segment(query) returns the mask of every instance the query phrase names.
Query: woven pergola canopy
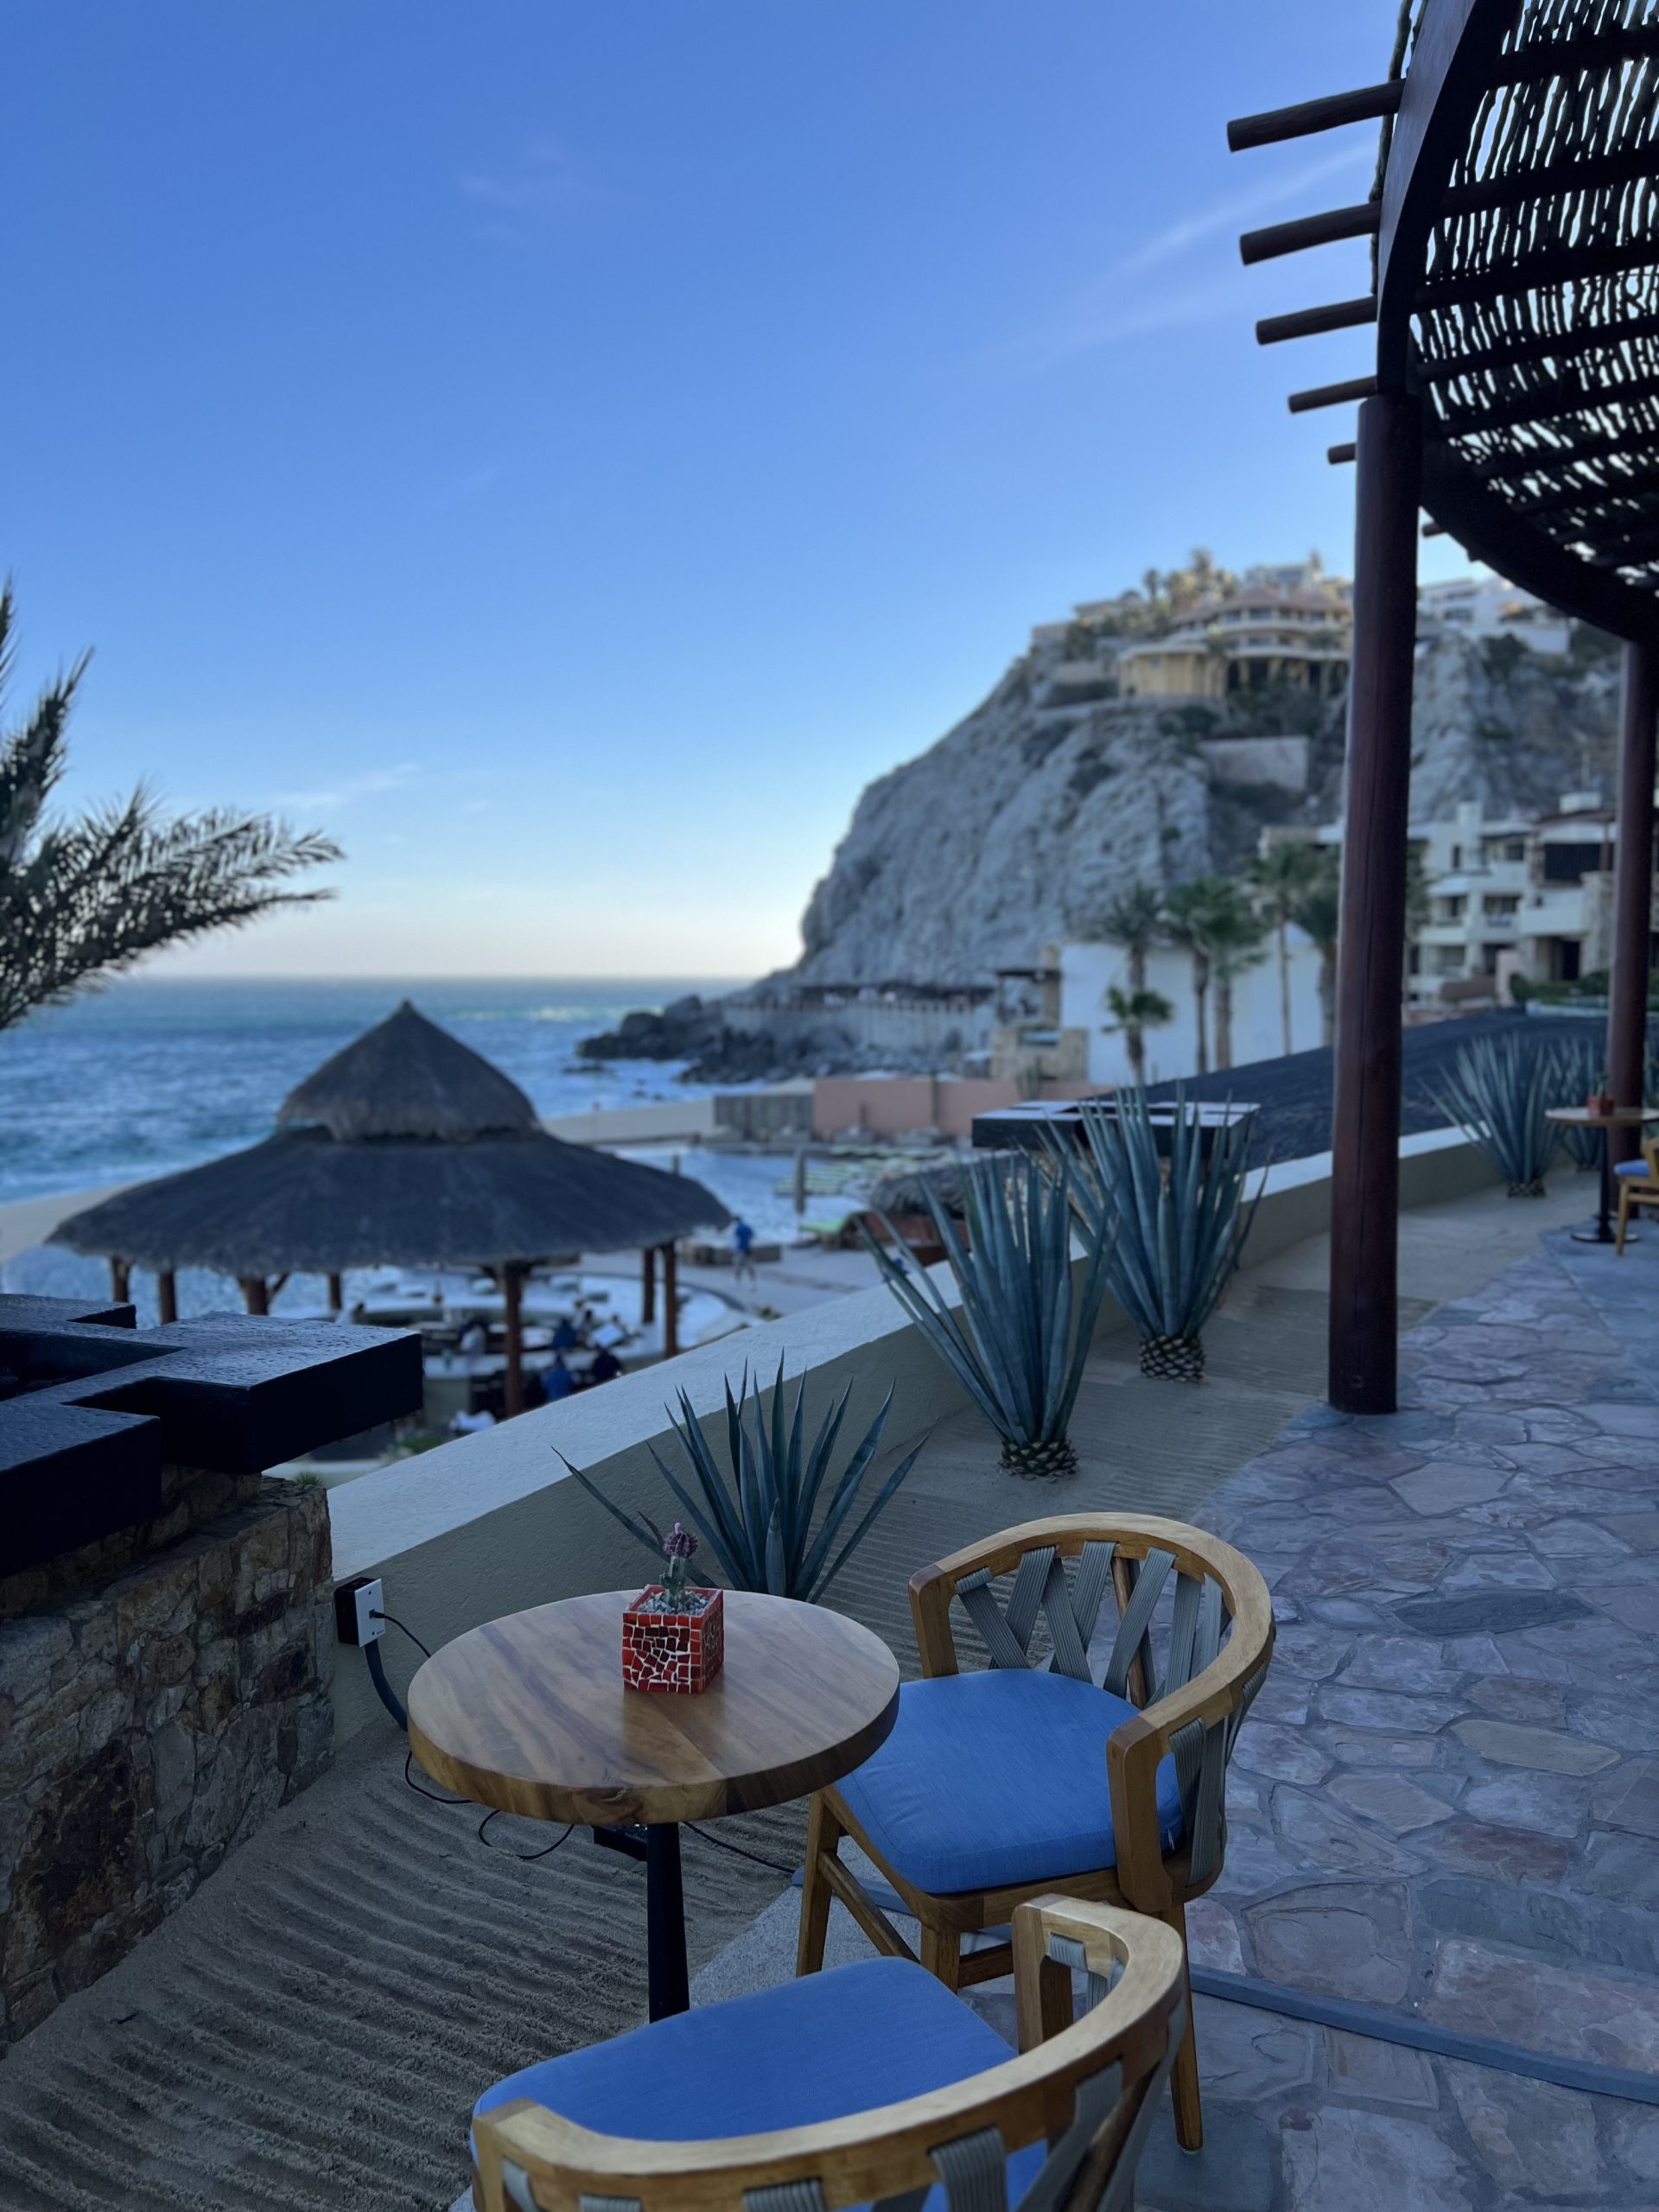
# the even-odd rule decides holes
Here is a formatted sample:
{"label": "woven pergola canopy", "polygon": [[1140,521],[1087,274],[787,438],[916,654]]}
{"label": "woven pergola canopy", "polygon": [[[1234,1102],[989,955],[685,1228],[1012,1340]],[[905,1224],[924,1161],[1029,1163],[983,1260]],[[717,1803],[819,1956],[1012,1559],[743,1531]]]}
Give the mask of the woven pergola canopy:
{"label": "woven pergola canopy", "polygon": [[1382,391],[1421,393],[1427,412],[1422,503],[1436,523],[1501,573],[1567,612],[1637,642],[1659,635],[1659,26],[1650,0],[1413,0],[1388,82],[1232,126],[1233,143],[1247,147],[1375,115],[1383,118],[1383,156],[1372,200],[1247,238],[1247,260],[1368,232],[1376,239],[1374,296],[1274,319],[1258,331],[1266,340],[1374,322],[1376,376],[1296,397],[1296,408]]}

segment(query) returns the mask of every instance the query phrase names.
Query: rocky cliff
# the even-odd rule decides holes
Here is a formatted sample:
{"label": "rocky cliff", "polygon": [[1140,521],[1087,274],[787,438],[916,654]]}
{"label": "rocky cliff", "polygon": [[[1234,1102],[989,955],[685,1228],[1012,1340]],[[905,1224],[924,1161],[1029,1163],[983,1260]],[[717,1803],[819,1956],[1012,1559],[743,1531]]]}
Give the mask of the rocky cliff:
{"label": "rocky cliff", "polygon": [[[986,701],[928,750],[868,786],[803,918],[804,953],[792,978],[822,985],[906,982],[942,985],[985,979],[994,969],[1033,963],[1042,944],[1085,931],[1111,892],[1136,879],[1173,885],[1211,868],[1230,873],[1244,865],[1265,823],[1332,820],[1341,810],[1342,703],[1283,696],[1178,708],[1115,699],[1105,665],[1092,685],[1076,661],[1034,651],[1018,660]],[[1413,741],[1413,819],[1442,819],[1471,799],[1489,816],[1548,810],[1564,791],[1593,785],[1611,772],[1616,721],[1618,662],[1590,644],[1570,662],[1546,662],[1514,643],[1473,645],[1447,635],[1420,649]],[[1306,792],[1225,779],[1206,745],[1213,738],[1274,734],[1288,728],[1309,741]]]}

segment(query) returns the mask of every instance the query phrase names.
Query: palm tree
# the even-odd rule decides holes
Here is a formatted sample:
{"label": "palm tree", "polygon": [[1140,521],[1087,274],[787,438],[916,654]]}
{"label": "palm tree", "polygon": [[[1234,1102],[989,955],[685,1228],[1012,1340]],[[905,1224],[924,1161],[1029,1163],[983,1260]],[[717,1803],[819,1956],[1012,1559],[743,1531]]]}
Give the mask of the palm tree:
{"label": "palm tree", "polygon": [[1320,957],[1319,987],[1322,1020],[1322,1043],[1328,1046],[1333,1043],[1335,1022],[1335,973],[1340,918],[1340,856],[1335,847],[1319,847],[1319,869],[1295,899],[1290,918],[1311,938]]}
{"label": "palm tree", "polygon": [[1207,1004],[1211,973],[1210,953],[1204,925],[1209,903],[1219,878],[1205,875],[1168,892],[1164,898],[1165,925],[1173,941],[1187,950],[1191,958],[1197,1033],[1197,1073],[1202,1075],[1209,1071]]}
{"label": "palm tree", "polygon": [[1251,902],[1244,885],[1224,879],[1216,882],[1199,923],[1211,964],[1215,989],[1215,1031],[1217,1066],[1225,1070],[1233,1065],[1232,1039],[1233,985],[1241,976],[1268,957],[1263,943],[1268,929]]}
{"label": "palm tree", "polygon": [[1106,1034],[1123,1034],[1134,1084],[1138,1090],[1145,1085],[1145,1032],[1147,1027],[1164,1025],[1174,1018],[1174,1007],[1162,994],[1144,988],[1126,992],[1114,985],[1106,991],[1105,1002],[1114,1020],[1103,1027]]}
{"label": "palm tree", "polygon": [[1275,931],[1279,974],[1283,1051],[1287,1057],[1294,1050],[1288,928],[1295,918],[1295,903],[1313,881],[1319,869],[1319,849],[1307,843],[1286,840],[1274,844],[1250,864],[1249,880],[1260,907]]}
{"label": "palm tree", "polygon": [[1128,981],[1131,995],[1147,990],[1147,955],[1163,936],[1163,896],[1156,887],[1136,880],[1111,899],[1100,917],[1098,927],[1106,941],[1122,946],[1128,957]]}
{"label": "palm tree", "polygon": [[[15,1025],[35,1007],[60,1001],[158,948],[217,929],[238,925],[279,907],[330,895],[283,888],[293,874],[340,857],[336,846],[316,833],[296,835],[271,817],[219,810],[167,818],[142,785],[125,802],[63,821],[46,817],[47,803],[66,770],[67,720],[88,661],[85,655],[41,693],[27,720],[9,735],[0,732],[0,1031]],[[10,582],[0,587],[0,702],[11,664],[15,609]]]}

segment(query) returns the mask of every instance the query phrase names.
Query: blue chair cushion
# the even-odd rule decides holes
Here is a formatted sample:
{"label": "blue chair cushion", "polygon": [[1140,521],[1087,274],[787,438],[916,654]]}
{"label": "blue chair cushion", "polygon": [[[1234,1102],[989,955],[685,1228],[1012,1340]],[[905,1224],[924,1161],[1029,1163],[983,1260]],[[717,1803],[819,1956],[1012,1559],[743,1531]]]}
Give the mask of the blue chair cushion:
{"label": "blue chair cushion", "polygon": [[1618,1176],[1630,1178],[1646,1178],[1649,1173],[1648,1164],[1644,1157],[1635,1160],[1615,1163],[1613,1172]]}
{"label": "blue chair cushion", "polygon": [[[701,2140],[793,2127],[853,2115],[950,2085],[1010,2060],[1014,2052],[992,2027],[918,1965],[885,1958],[840,1967],[657,2022],[607,2042],[533,2065],[502,2080],[478,2100],[474,2115],[525,2097],[596,2133],[663,2141]],[[1040,2140],[1008,2160],[1009,2200],[1015,2202],[1042,2163],[1046,2148]]]}
{"label": "blue chair cushion", "polygon": [[[1116,1853],[1105,1756],[1106,1738],[1137,1711],[1129,1702],[1071,1677],[1041,1670],[993,1669],[906,1683],[894,1729],[870,1759],[835,1788],[887,1867],[917,1887],[937,1895],[1051,1880],[1116,1866]],[[1156,1796],[1162,1847],[1170,1849],[1180,1834],[1181,1815],[1174,1759],[1166,1755],[1158,1770]]]}

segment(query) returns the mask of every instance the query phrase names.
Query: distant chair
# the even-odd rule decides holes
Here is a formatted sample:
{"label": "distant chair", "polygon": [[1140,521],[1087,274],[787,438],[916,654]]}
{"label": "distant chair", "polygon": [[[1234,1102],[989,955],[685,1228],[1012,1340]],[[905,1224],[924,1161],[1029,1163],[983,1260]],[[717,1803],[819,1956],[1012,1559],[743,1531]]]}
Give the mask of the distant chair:
{"label": "distant chair", "polygon": [[1644,1138],[1641,1160],[1618,1163],[1614,1169],[1619,1190],[1616,1238],[1616,1257],[1623,1255],[1630,1214],[1648,1207],[1659,1208],[1659,1138]]}
{"label": "distant chair", "polygon": [[[812,1799],[797,1965],[804,1976],[822,1967],[831,1898],[839,1898],[881,1953],[914,1959],[888,1914],[837,1854],[848,1834],[887,1878],[899,1910],[920,1923],[920,1963],[951,1988],[1007,1974],[1012,1950],[1007,1939],[963,1953],[964,1936],[1003,1929],[1020,1904],[1054,1889],[1148,1913],[1185,1938],[1185,1904],[1210,1888],[1223,1871],[1225,1773],[1241,1721],[1266,1676],[1274,1636],[1270,1596],[1259,1571],[1230,1546],[1188,1525],[1149,1516],[1080,1514],[1032,1522],[990,1538],[912,1576],[909,1588],[924,1679],[904,1686],[895,1728],[867,1764]],[[1174,2069],[1175,2123],[1184,2148],[1200,2147],[1203,2124],[1191,2016]],[[989,1656],[990,1669],[962,1674],[950,1618],[957,1599]],[[1109,1587],[1116,1596],[1118,1622],[1097,1688],[1088,1653]],[[1041,1618],[1051,1659],[1034,1643]],[[1003,1602],[993,1581],[1013,1577]]]}
{"label": "distant chair", "polygon": [[[1181,1945],[1170,1927],[1101,1904],[1050,1896],[1019,1907],[1013,1932],[1020,2055],[972,2010],[913,1963],[878,1958],[665,2019],[511,2075],[480,2099],[473,2120],[476,2212],[539,2212],[539,2208],[605,2207],[605,2212],[817,2212],[825,2205],[920,2203],[926,2190],[942,2183],[946,2212],[977,2212],[1008,2202],[1027,2212],[1130,2212],[1135,2168],[1183,2035],[1185,2001]],[[1090,2010],[1073,2024],[1072,1973],[1087,1972]]]}

